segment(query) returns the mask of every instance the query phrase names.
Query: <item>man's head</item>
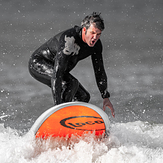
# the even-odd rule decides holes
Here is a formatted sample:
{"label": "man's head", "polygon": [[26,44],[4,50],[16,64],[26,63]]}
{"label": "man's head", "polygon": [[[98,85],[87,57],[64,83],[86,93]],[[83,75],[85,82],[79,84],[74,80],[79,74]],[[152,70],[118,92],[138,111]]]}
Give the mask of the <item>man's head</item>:
{"label": "man's head", "polygon": [[100,15],[101,14],[99,14],[95,12],[93,12],[93,13],[89,15],[84,18],[81,24],[82,28],[82,40],[86,43],[91,47],[93,47],[97,41],[100,37],[101,34],[104,29],[104,22]]}

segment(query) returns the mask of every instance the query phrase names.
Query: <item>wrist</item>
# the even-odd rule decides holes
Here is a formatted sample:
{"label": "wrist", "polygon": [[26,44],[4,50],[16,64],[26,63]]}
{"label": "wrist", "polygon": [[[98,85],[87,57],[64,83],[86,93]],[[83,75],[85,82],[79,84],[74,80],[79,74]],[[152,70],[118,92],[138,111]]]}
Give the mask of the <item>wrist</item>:
{"label": "wrist", "polygon": [[104,91],[104,93],[102,95],[103,100],[105,98],[109,98],[110,97],[110,93],[108,91]]}

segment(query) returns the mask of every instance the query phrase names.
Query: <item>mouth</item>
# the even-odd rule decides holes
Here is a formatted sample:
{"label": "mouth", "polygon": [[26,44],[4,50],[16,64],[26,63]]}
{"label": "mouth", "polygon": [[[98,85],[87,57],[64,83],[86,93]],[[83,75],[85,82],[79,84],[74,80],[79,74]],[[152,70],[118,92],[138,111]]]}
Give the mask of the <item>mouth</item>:
{"label": "mouth", "polygon": [[95,43],[96,41],[96,40],[92,40],[90,44],[91,44],[92,47]]}

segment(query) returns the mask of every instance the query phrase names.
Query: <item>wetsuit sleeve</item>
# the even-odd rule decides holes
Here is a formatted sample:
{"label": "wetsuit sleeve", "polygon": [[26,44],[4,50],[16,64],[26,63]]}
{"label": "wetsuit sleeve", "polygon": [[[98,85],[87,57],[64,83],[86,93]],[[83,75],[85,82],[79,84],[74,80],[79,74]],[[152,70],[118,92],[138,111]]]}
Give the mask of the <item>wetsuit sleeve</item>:
{"label": "wetsuit sleeve", "polygon": [[62,103],[62,84],[64,75],[68,70],[68,64],[71,57],[75,52],[74,49],[74,41],[75,41],[74,37],[66,36],[70,33],[64,33],[60,38],[59,40],[58,49],[56,56],[55,62],[54,65],[54,71],[51,83],[52,85],[52,91],[54,99],[57,105],[58,104]]}
{"label": "wetsuit sleeve", "polygon": [[54,64],[54,68],[53,75],[51,81],[51,85],[53,97],[56,104],[60,104],[61,102],[61,96],[62,86],[63,76],[66,70],[67,65],[69,56],[64,54],[63,50],[64,48],[64,39],[65,38],[61,37],[58,44],[58,49],[56,55]]}
{"label": "wetsuit sleeve", "polygon": [[104,67],[102,55],[102,46],[100,41],[98,48],[97,46],[96,49],[95,53],[91,56],[94,70],[95,72],[95,76],[97,85],[101,93],[102,98],[105,99],[103,98],[108,98],[110,97],[110,93],[107,90],[107,77]]}
{"label": "wetsuit sleeve", "polygon": [[68,60],[66,55],[62,54],[64,53],[60,51],[57,53],[56,60],[54,66],[54,71],[51,83],[53,96],[54,100],[56,104],[60,104],[62,102],[61,99],[62,101],[61,96],[62,86],[63,76],[65,72],[67,64],[67,60]]}

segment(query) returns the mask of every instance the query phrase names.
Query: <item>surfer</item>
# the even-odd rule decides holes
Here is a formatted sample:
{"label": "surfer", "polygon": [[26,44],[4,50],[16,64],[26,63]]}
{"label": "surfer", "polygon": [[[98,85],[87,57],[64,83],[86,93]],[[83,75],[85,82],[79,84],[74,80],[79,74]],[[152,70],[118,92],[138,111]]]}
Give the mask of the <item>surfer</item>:
{"label": "surfer", "polygon": [[79,61],[84,59],[89,56],[91,56],[93,66],[95,74],[97,85],[103,99],[103,110],[105,111],[106,107],[110,107],[113,118],[114,116],[114,109],[112,104],[109,99],[110,95],[107,89],[107,78],[103,63],[102,52],[102,44],[100,40],[100,37],[104,28],[104,22],[99,13],[93,12],[93,13],[85,17],[81,23],[81,26],[75,26],[60,33],[51,38],[37,49],[31,56],[29,62],[29,71],[32,76],[37,80],[45,84],[51,88],[54,101],[54,104],[57,105],[66,102],[74,101],[78,101],[89,102],[90,98],[90,94],[88,92],[74,76],[70,72],[76,65]]}

